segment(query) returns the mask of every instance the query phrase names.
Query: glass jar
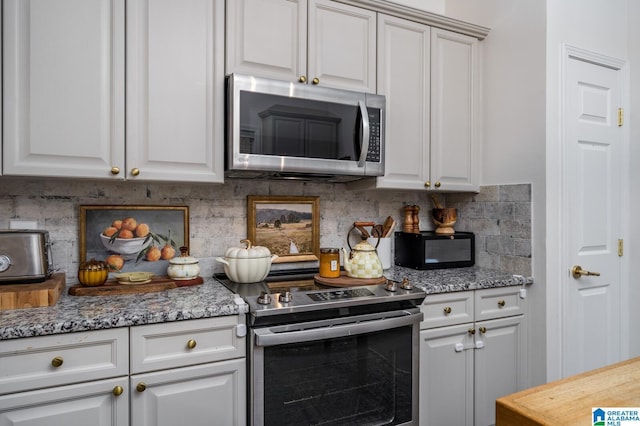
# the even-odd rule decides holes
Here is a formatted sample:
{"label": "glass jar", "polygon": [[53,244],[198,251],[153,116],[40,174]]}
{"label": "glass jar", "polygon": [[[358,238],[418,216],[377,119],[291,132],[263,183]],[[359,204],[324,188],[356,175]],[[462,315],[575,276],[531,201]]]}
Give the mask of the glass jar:
{"label": "glass jar", "polygon": [[337,248],[320,248],[319,271],[319,275],[324,278],[336,278],[340,277],[340,250]]}

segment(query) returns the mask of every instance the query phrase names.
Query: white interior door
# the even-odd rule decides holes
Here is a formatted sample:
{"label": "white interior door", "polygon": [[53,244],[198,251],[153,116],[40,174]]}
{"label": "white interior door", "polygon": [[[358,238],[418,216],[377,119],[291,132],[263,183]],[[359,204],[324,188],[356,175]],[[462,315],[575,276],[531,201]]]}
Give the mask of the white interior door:
{"label": "white interior door", "polygon": [[[621,261],[618,255],[618,240],[621,236],[621,217],[622,195],[621,187],[622,161],[622,131],[618,123],[618,109],[622,104],[622,73],[620,68],[604,61],[600,64],[597,57],[568,52],[565,58],[565,66],[563,119],[564,131],[563,139],[562,210],[563,257],[562,264],[564,271],[562,282],[562,376],[568,376],[615,362],[621,359]],[[570,271],[576,265],[601,275],[574,277]]]}

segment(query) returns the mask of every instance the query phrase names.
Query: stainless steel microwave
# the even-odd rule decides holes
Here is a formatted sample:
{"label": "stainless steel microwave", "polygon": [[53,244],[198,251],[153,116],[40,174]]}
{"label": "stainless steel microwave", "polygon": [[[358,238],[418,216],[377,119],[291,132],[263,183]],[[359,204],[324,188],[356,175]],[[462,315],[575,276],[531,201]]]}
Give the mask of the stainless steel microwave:
{"label": "stainless steel microwave", "polygon": [[225,177],[233,178],[319,179],[336,182],[346,182],[364,178],[384,175],[385,144],[384,137],[385,97],[380,95],[242,75],[232,74],[227,77],[226,98],[226,132]]}

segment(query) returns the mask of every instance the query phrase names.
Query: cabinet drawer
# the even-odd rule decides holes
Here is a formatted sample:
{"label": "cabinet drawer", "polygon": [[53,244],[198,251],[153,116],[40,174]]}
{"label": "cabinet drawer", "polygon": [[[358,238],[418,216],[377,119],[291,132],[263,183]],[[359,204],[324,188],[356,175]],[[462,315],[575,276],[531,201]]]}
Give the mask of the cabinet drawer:
{"label": "cabinet drawer", "polygon": [[7,340],[0,342],[0,394],[12,393],[21,391],[112,377],[128,375],[128,328],[115,329]]}
{"label": "cabinet drawer", "polygon": [[473,291],[461,291],[463,292],[448,293],[444,294],[428,295],[421,306],[421,310],[425,317],[421,323],[421,329],[425,329],[458,324],[474,321]]}
{"label": "cabinet drawer", "polygon": [[156,370],[186,366],[201,363],[241,357],[245,356],[246,351],[245,347],[244,316],[225,316],[216,318],[182,321],[133,327],[130,332],[131,358],[131,374]]}
{"label": "cabinet drawer", "polygon": [[523,314],[525,309],[524,299],[519,298],[520,287],[505,287],[481,290],[477,290],[475,295],[476,299],[475,303],[476,307],[476,321],[506,317]]}

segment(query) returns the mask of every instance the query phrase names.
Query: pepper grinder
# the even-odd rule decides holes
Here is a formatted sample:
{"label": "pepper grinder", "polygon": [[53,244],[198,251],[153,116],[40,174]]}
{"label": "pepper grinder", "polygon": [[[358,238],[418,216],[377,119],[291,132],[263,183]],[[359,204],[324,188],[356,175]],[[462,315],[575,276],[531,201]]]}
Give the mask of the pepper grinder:
{"label": "pepper grinder", "polygon": [[403,232],[408,233],[419,233],[419,212],[420,208],[416,205],[406,205],[404,208],[404,217]]}

